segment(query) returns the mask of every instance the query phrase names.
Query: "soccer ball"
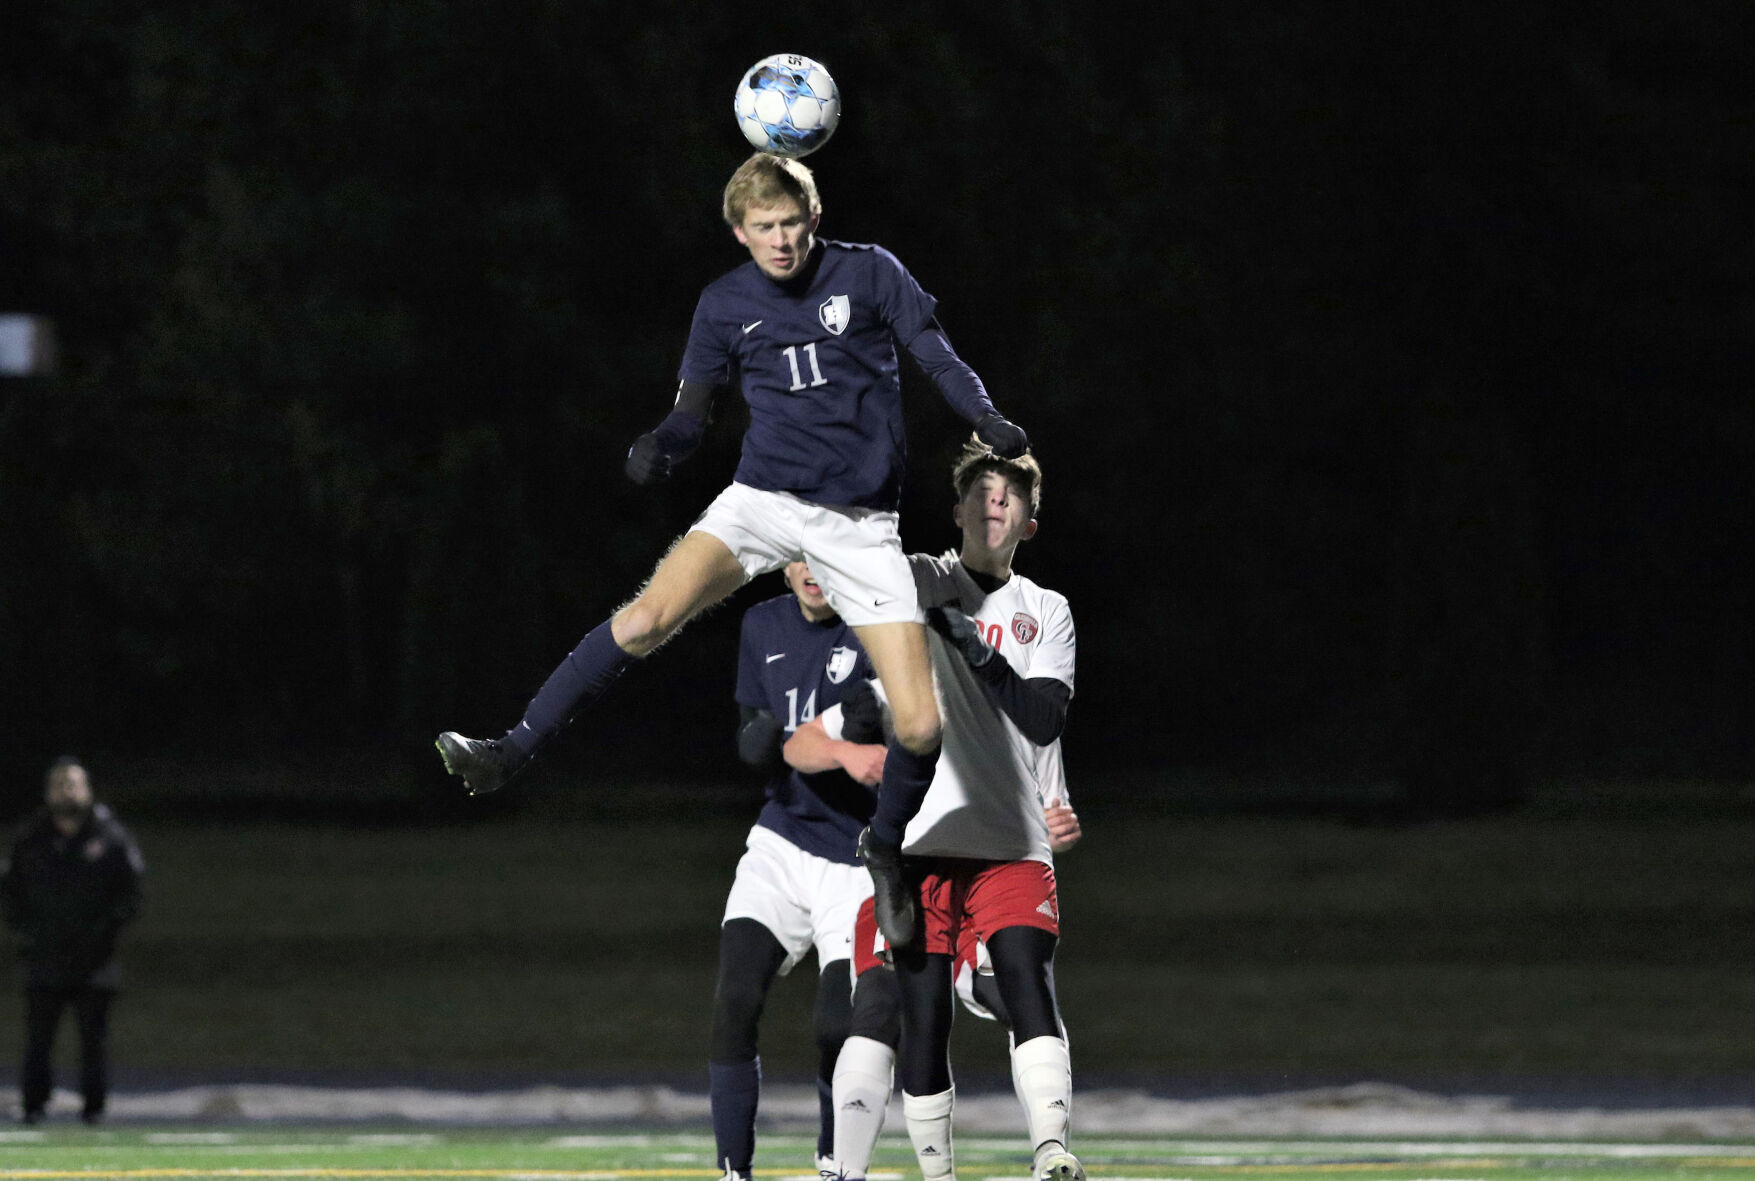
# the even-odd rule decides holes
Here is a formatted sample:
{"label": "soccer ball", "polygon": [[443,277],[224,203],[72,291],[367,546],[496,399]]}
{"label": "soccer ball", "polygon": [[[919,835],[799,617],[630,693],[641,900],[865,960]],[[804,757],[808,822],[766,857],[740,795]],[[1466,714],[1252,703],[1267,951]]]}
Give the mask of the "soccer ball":
{"label": "soccer ball", "polygon": [[763,59],[744,72],[735,92],[734,109],[740,127],[749,142],[760,151],[791,158],[803,157],[823,146],[834,132],[840,117],[839,89],[825,67],[808,57],[781,53]]}

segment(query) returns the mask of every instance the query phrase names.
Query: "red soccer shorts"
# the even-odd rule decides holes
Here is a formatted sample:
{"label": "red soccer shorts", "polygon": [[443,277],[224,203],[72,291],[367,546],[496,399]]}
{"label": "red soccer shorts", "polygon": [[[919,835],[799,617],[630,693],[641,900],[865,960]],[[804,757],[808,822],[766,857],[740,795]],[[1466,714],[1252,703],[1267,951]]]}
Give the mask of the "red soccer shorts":
{"label": "red soccer shorts", "polygon": [[[1053,867],[1032,860],[1001,862],[936,857],[919,863],[926,871],[920,882],[925,952],[951,955],[957,963],[975,964],[977,941],[986,942],[994,932],[1016,926],[1035,927],[1059,936],[1058,901]],[[855,923],[854,970],[856,976],[882,963],[888,954],[887,945],[877,930],[873,900],[869,898],[862,903]]]}

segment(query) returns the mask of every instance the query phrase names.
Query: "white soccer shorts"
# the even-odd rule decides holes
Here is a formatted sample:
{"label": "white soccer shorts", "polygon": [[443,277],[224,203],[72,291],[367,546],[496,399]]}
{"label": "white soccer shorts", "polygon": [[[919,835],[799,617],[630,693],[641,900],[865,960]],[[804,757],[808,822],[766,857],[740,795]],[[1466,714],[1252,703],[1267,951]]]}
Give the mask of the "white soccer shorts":
{"label": "white soccer shorts", "polygon": [[806,561],[832,607],[851,626],[898,622],[924,622],[915,582],[900,541],[897,513],[887,511],[818,505],[788,493],[764,491],[735,483],[723,490],[691,528],[723,541],[751,579],[801,559]]}
{"label": "white soccer shorts", "polygon": [[861,903],[873,893],[869,872],[862,866],[839,864],[802,850],[772,830],[758,824],[751,829],[728,896],[722,922],[737,918],[751,918],[763,924],[777,939],[788,955],[778,972],[786,975],[815,946],[819,968],[837,960],[851,961],[855,920]]}

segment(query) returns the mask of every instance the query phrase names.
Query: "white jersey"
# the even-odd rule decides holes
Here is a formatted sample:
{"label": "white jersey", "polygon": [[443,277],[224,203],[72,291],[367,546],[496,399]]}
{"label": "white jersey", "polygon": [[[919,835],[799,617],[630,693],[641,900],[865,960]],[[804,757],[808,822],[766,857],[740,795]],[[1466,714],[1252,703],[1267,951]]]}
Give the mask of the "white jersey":
{"label": "white jersey", "polygon": [[[944,725],[943,749],[932,784],[920,810],[907,827],[902,848],[911,855],[1053,862],[1042,809],[1052,800],[1069,802],[1058,739],[1045,747],[1034,744],[993,703],[960,654],[935,633],[928,635]],[[1024,679],[1051,677],[1073,688],[1076,638],[1067,598],[1016,573],[992,594],[985,593],[954,554],[939,558],[918,554],[910,556],[922,608],[945,605],[956,606],[980,626],[987,642]]]}
{"label": "white jersey", "polygon": [[[921,809],[906,828],[902,849],[911,855],[1053,862],[1042,810],[1054,799],[1070,805],[1058,739],[1046,746],[1034,745],[992,702],[959,653],[929,629],[928,638],[937,695],[944,724],[943,750]],[[940,558],[910,554],[921,607],[954,605],[980,625],[986,639],[1023,679],[1053,677],[1073,689],[1076,640],[1070,608],[1065,597],[1017,574],[991,595],[983,591],[953,553]],[[841,739],[842,709],[838,704],[820,715],[829,738]],[[880,701],[885,700],[881,685],[874,682]]]}

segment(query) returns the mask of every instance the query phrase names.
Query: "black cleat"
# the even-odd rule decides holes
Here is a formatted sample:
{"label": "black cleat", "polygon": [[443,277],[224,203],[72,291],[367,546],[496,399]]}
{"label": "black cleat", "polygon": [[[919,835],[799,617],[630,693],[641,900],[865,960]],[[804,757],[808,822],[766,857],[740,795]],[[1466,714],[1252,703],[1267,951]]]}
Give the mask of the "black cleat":
{"label": "black cleat", "polygon": [[871,830],[868,826],[860,834],[856,848],[857,854],[870,873],[874,887],[874,907],[877,924],[892,950],[912,946],[918,936],[918,905],[904,873],[900,848],[882,844],[873,837]]}
{"label": "black cleat", "polygon": [[498,790],[517,774],[526,761],[502,746],[499,740],[479,740],[469,738],[455,732],[444,732],[438,738],[435,744],[449,773],[461,778],[469,795],[482,795]]}

